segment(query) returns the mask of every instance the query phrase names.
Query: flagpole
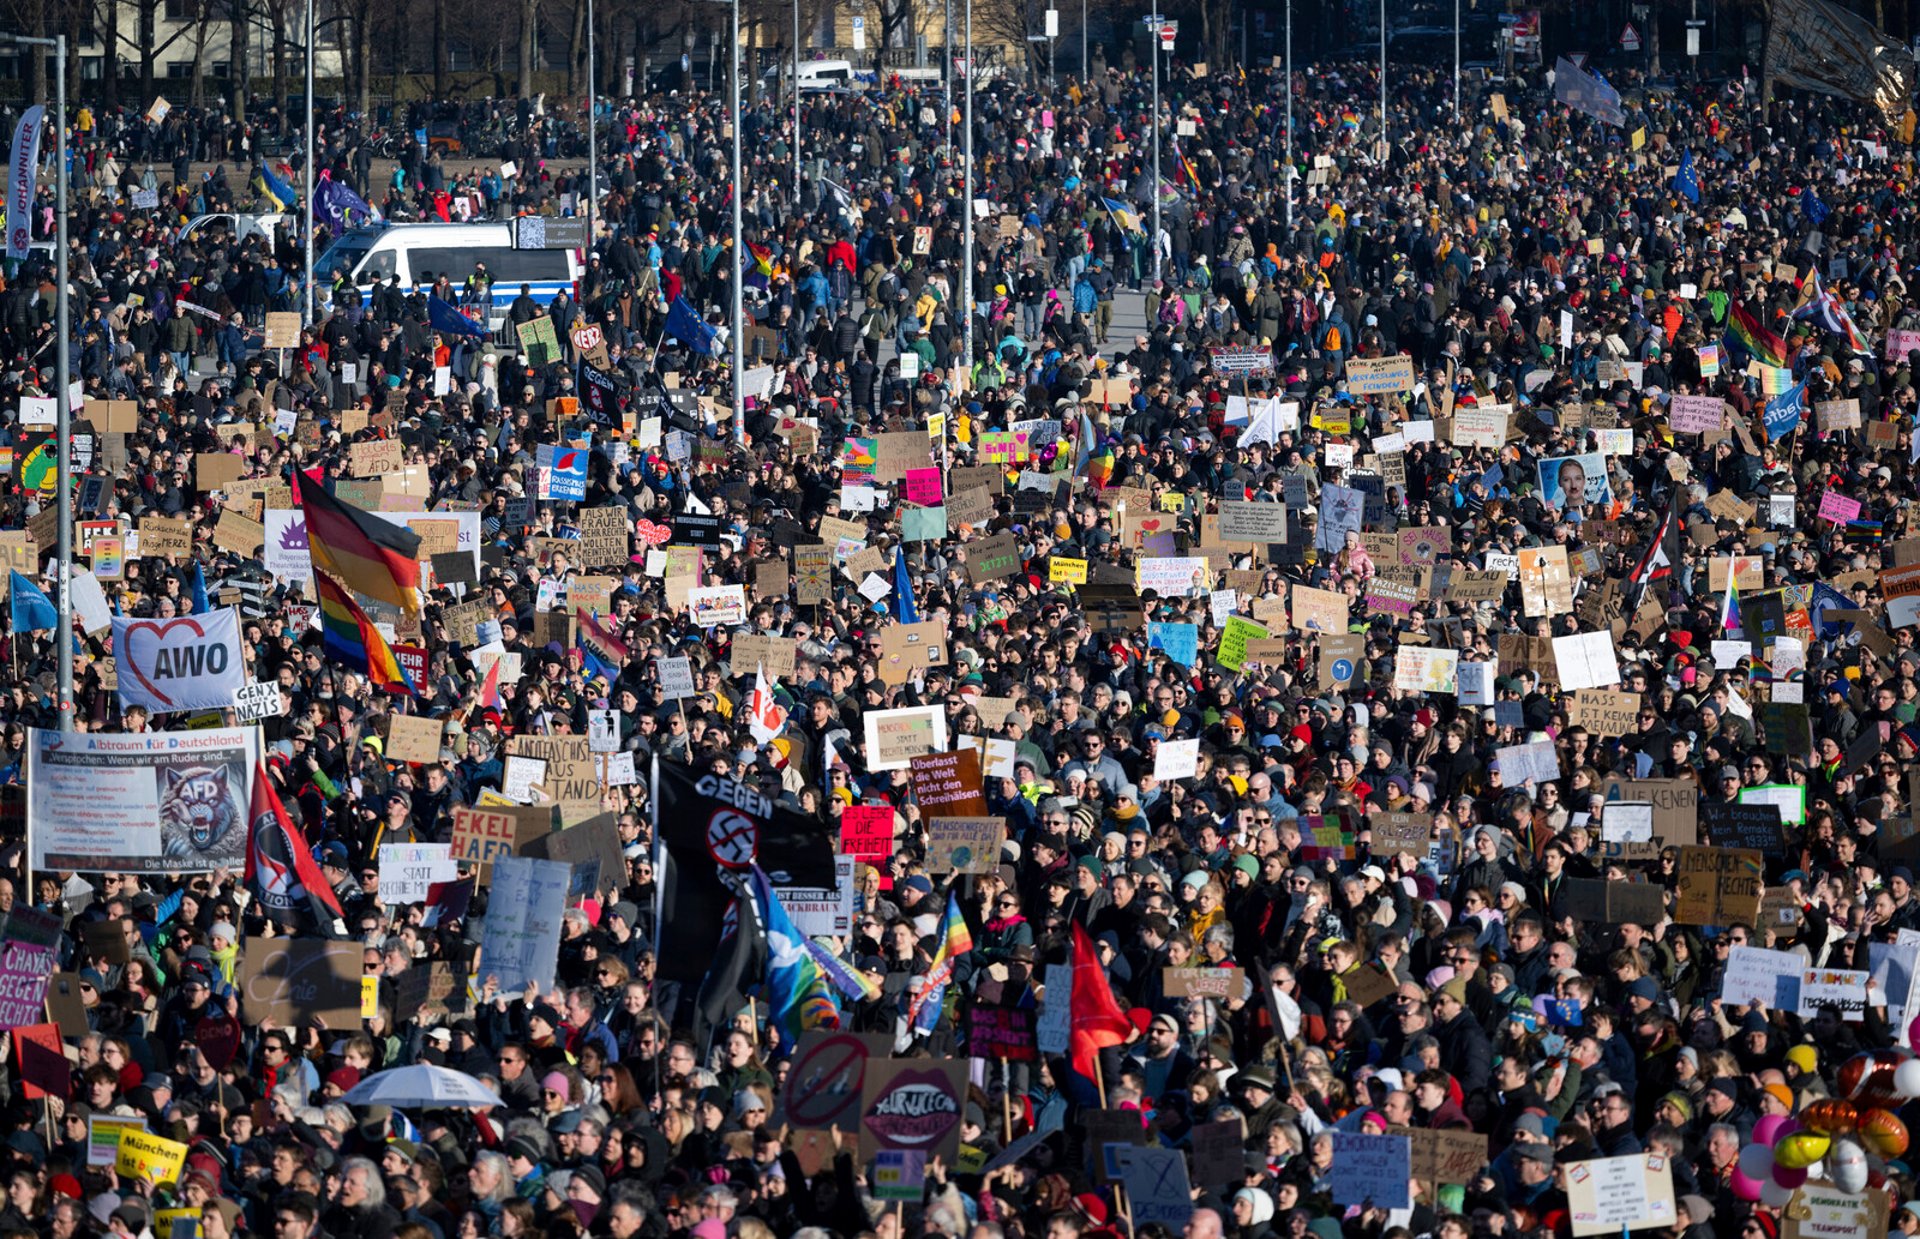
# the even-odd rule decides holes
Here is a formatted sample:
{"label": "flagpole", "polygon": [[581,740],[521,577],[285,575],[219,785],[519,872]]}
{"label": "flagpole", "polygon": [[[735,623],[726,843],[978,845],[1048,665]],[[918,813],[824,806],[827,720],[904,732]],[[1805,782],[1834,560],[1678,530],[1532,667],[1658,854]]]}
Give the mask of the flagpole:
{"label": "flagpole", "polygon": [[664,915],[663,892],[667,889],[666,872],[668,857],[664,849],[661,822],[659,780],[659,756],[657,750],[652,755],[649,785],[650,808],[653,821],[652,849],[654,861],[655,888],[654,895],[654,925],[653,946],[656,958],[661,954]]}
{"label": "flagpole", "polygon": [[316,302],[314,284],[315,250],[313,229],[314,161],[317,148],[314,138],[314,42],[315,33],[314,0],[307,0],[305,8],[305,129],[306,153],[303,165],[305,194],[301,208],[304,214],[303,222],[305,270],[304,323],[309,326],[313,325]]}

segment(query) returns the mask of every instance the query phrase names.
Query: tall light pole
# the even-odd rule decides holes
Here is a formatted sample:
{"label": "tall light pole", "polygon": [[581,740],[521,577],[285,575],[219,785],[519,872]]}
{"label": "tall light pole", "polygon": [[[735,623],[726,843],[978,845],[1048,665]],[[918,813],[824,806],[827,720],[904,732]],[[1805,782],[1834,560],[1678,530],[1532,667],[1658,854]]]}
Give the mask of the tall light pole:
{"label": "tall light pole", "polygon": [[793,209],[799,211],[801,176],[801,126],[799,78],[801,57],[800,52],[800,23],[799,0],[793,0],[792,8],[793,30],[792,72],[793,160],[793,182],[792,187]]}
{"label": "tall light pole", "polygon": [[1453,118],[1457,125],[1460,117],[1461,91],[1461,14],[1459,0],[1455,0],[1454,58],[1453,101]]}
{"label": "tall light pole", "polygon": [[314,212],[315,175],[314,166],[317,150],[314,129],[315,21],[313,0],[307,0],[305,10],[305,130],[306,154],[303,162],[304,180],[304,223],[305,293],[304,297],[305,325],[312,326],[316,315]]}
{"label": "tall light pole", "polygon": [[736,267],[732,277],[732,329],[730,335],[731,351],[734,436],[737,442],[745,443],[744,410],[743,282],[745,273],[742,214],[744,179],[741,151],[742,122],[740,92],[741,52],[740,47],[739,0],[731,0],[732,55],[730,63],[732,138],[731,158],[733,183],[731,224]]}
{"label": "tall light pole", "polygon": [[593,0],[586,0],[587,50],[587,112],[589,147],[588,180],[585,211],[586,229],[586,243],[584,257],[591,254],[594,247],[594,213],[597,200],[597,99],[596,80],[594,14]]}
{"label": "tall light pole", "polygon": [[969,374],[974,363],[973,275],[974,223],[973,166],[973,96],[977,66],[973,60],[972,29],[972,0],[965,0],[964,25],[966,76],[964,86],[963,181],[963,265],[961,307],[963,314],[963,372]]}
{"label": "tall light pole", "polygon": [[56,552],[57,614],[57,729],[65,733],[74,730],[71,571],[72,489],[71,485],[70,320],[68,209],[69,197],[67,130],[67,45],[65,35],[47,38],[6,35],[5,40],[21,46],[53,49],[56,59],[56,313],[56,507],[58,520]]}
{"label": "tall light pole", "polygon": [[1287,0],[1284,44],[1285,94],[1286,154],[1286,165],[1283,171],[1283,189],[1286,201],[1286,223],[1290,234],[1294,223],[1292,188],[1294,176],[1293,151],[1293,103],[1291,51],[1291,30],[1292,0]]}
{"label": "tall light pole", "polygon": [[1152,156],[1154,177],[1153,190],[1153,231],[1150,241],[1153,257],[1153,274],[1156,281],[1162,279],[1160,238],[1162,225],[1161,129],[1160,80],[1159,60],[1163,19],[1159,15],[1156,0],[1152,13],[1149,45],[1152,64]]}
{"label": "tall light pole", "polygon": [[1384,165],[1388,140],[1387,88],[1387,23],[1386,0],[1380,0],[1379,10],[1380,30],[1380,62],[1381,160]]}

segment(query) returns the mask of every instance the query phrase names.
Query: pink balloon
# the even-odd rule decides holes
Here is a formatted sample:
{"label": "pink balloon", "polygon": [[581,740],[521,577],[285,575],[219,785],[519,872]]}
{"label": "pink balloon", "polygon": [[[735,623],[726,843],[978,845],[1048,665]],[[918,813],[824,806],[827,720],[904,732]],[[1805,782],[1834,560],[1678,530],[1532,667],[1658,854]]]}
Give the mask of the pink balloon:
{"label": "pink balloon", "polygon": [[1809,1168],[1789,1168],[1776,1163],[1772,1170],[1772,1181],[1780,1187],[1791,1189],[1801,1186],[1809,1177]]}
{"label": "pink balloon", "polygon": [[1763,1186],[1761,1182],[1747,1176],[1736,1168],[1731,1171],[1730,1185],[1734,1194],[1738,1199],[1749,1202],[1759,1201]]}
{"label": "pink balloon", "polygon": [[1753,1131],[1753,1140],[1772,1147],[1782,1136],[1797,1128],[1798,1123],[1788,1116],[1766,1115],[1756,1121]]}

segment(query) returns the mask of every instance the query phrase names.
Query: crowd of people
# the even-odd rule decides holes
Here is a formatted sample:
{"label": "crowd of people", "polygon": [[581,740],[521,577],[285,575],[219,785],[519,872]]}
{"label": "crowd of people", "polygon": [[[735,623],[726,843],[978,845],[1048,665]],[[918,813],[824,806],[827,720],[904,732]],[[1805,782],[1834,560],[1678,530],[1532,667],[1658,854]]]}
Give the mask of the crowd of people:
{"label": "crowd of people", "polygon": [[[219,126],[102,115],[75,129],[75,201],[38,191],[35,240],[65,211],[73,250],[72,372],[88,399],[70,448],[90,521],[186,518],[191,548],[102,581],[116,614],[171,618],[213,601],[240,607],[249,680],[279,684],[281,713],[261,723],[267,773],[375,979],[375,1002],[356,1026],[281,1025],[250,1006],[235,961],[276,936],[247,873],[32,872],[24,840],[9,849],[0,911],[57,917],[60,970],[77,977],[85,1027],[63,1027],[64,1094],[8,1043],[3,1238],[243,1239],[1003,1235],[1366,1239],[1591,1234],[1594,1163],[1641,1157],[1653,1202],[1627,1225],[1689,1239],[1920,1233],[1920,1185],[1906,1157],[1916,898],[1920,668],[1910,596],[1917,316],[1907,282],[1920,260],[1911,117],[1737,80],[1646,84],[1621,74],[1625,125],[1575,111],[1537,65],[1454,98],[1451,74],[1394,65],[1383,134],[1373,65],[1303,64],[1291,83],[1272,66],[1168,74],[1158,183],[1150,75],[1130,62],[1055,91],[999,81],[975,98],[972,238],[954,154],[963,133],[938,86],[823,93],[741,115],[745,168],[731,169],[724,94],[603,100],[595,236],[577,292],[544,305],[471,269],[410,289],[331,279],[296,347],[264,349],[265,316],[302,308],[303,259],[292,233],[178,232],[185,216],[260,205],[256,168],[194,174]],[[814,944],[848,978],[806,1023],[865,1034],[879,1058],[972,1060],[956,1155],[929,1160],[919,1195],[889,1199],[849,1131],[807,1132],[786,1113],[794,1044],[772,987],[745,977],[719,1024],[695,1019],[724,948],[675,919],[654,765],[741,781],[839,853],[849,810],[885,809],[892,844],[854,866],[851,924]],[[379,844],[449,842],[459,809],[504,801],[513,738],[581,735],[608,708],[640,778],[597,788],[626,864],[570,898],[554,975],[505,992],[473,953],[490,910],[382,901]],[[425,650],[402,692],[328,647],[310,584],[276,574],[227,535],[298,474],[334,491],[361,445],[397,442],[396,507],[481,513],[477,580],[428,590],[418,628],[385,636]],[[329,139],[324,168],[393,221],[576,211],[590,179],[529,149],[518,178],[449,174],[437,156],[378,173],[362,142]],[[0,445],[13,459],[0,528],[42,531],[55,484],[26,405],[55,392],[54,276],[36,255],[0,291]],[[974,745],[1002,850],[965,874],[937,850],[910,770],[879,758],[873,714],[932,706],[944,746]],[[47,540],[5,543],[15,577],[0,778],[21,783],[31,732],[60,722],[53,629],[18,604],[23,579],[59,596]],[[1380,1196],[1350,1200],[1337,1153],[1353,1137],[1459,1137],[1470,1153]],[[77,632],[73,727],[159,733],[201,721],[123,708],[106,631]],[[1102,1142],[1121,1114],[1129,1144],[1180,1151],[1191,1185],[1185,1218],[1142,1221]],[[424,1063],[472,1075],[501,1105],[368,1105],[342,1100],[381,1074]],[[975,1007],[1065,1011],[1072,1044],[1012,1061],[977,1054]],[[1785,952],[1863,1000],[1749,994],[1749,951]],[[189,1146],[173,1174],[129,1173],[94,1132],[116,1116]],[[1750,880],[1731,896],[1693,866],[1757,805]],[[589,511],[621,512],[631,558],[611,568],[568,553]],[[439,761],[390,761],[395,715],[445,721]],[[590,447],[583,502],[551,498],[543,448]],[[575,640],[568,589],[610,574],[597,646]],[[732,283],[745,282],[750,373],[727,372]],[[688,590],[742,586],[740,617],[706,623]],[[910,620],[945,632],[908,668],[887,635]],[[402,1004],[435,965],[455,967],[452,1001]],[[560,350],[528,358],[512,327],[546,315]],[[791,663],[735,657],[740,638],[777,638]],[[1821,1184],[1859,1205],[1836,1222],[1807,1193]],[[669,693],[660,662],[691,659],[693,691]],[[718,530],[695,551],[673,529],[695,516]],[[468,335],[440,303],[508,326]],[[1198,1156],[1224,1122],[1236,1155]],[[737,189],[749,253],[730,241]]]}

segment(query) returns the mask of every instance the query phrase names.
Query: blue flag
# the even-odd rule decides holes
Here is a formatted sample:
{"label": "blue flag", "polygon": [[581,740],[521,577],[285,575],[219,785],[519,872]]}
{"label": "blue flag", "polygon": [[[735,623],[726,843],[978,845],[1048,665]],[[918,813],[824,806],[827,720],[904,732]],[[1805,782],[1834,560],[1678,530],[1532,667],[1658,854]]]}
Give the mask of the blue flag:
{"label": "blue flag", "polygon": [[324,174],[316,187],[312,207],[315,221],[326,224],[335,235],[379,219],[378,212],[349,187]]}
{"label": "blue flag", "polygon": [[1806,383],[1802,382],[1767,401],[1764,410],[1764,418],[1769,441],[1776,441],[1792,433],[1801,423],[1804,414]]}
{"label": "blue flag", "polygon": [[913,624],[921,621],[914,598],[911,582],[908,575],[903,548],[897,548],[894,572],[893,592],[895,617],[901,624]]}
{"label": "blue flag", "polygon": [[10,597],[12,630],[17,633],[58,627],[58,612],[45,593],[33,582],[16,570],[10,570]]}
{"label": "blue flag", "polygon": [[1808,187],[1801,193],[1800,204],[1802,213],[1811,225],[1818,228],[1830,214],[1830,208],[1823,202],[1812,188]]}
{"label": "blue flag", "polygon": [[210,608],[203,567],[196,562],[191,583],[192,614],[202,614],[208,612]]}
{"label": "blue flag", "polygon": [[430,295],[428,304],[430,325],[433,330],[445,334],[484,339],[490,334],[485,325],[466,315],[444,299]]}
{"label": "blue flag", "polygon": [[254,179],[254,186],[263,196],[269,199],[277,210],[283,211],[297,202],[297,194],[285,181],[274,173],[270,164],[263,162],[258,173]]}
{"label": "blue flag", "polygon": [[1701,185],[1690,149],[1684,150],[1679,166],[1672,183],[1675,190],[1692,204],[1698,205],[1701,198]]}
{"label": "blue flag", "polygon": [[696,353],[709,356],[713,355],[717,333],[680,297],[676,297],[670,307],[665,327],[667,334],[687,345]]}

